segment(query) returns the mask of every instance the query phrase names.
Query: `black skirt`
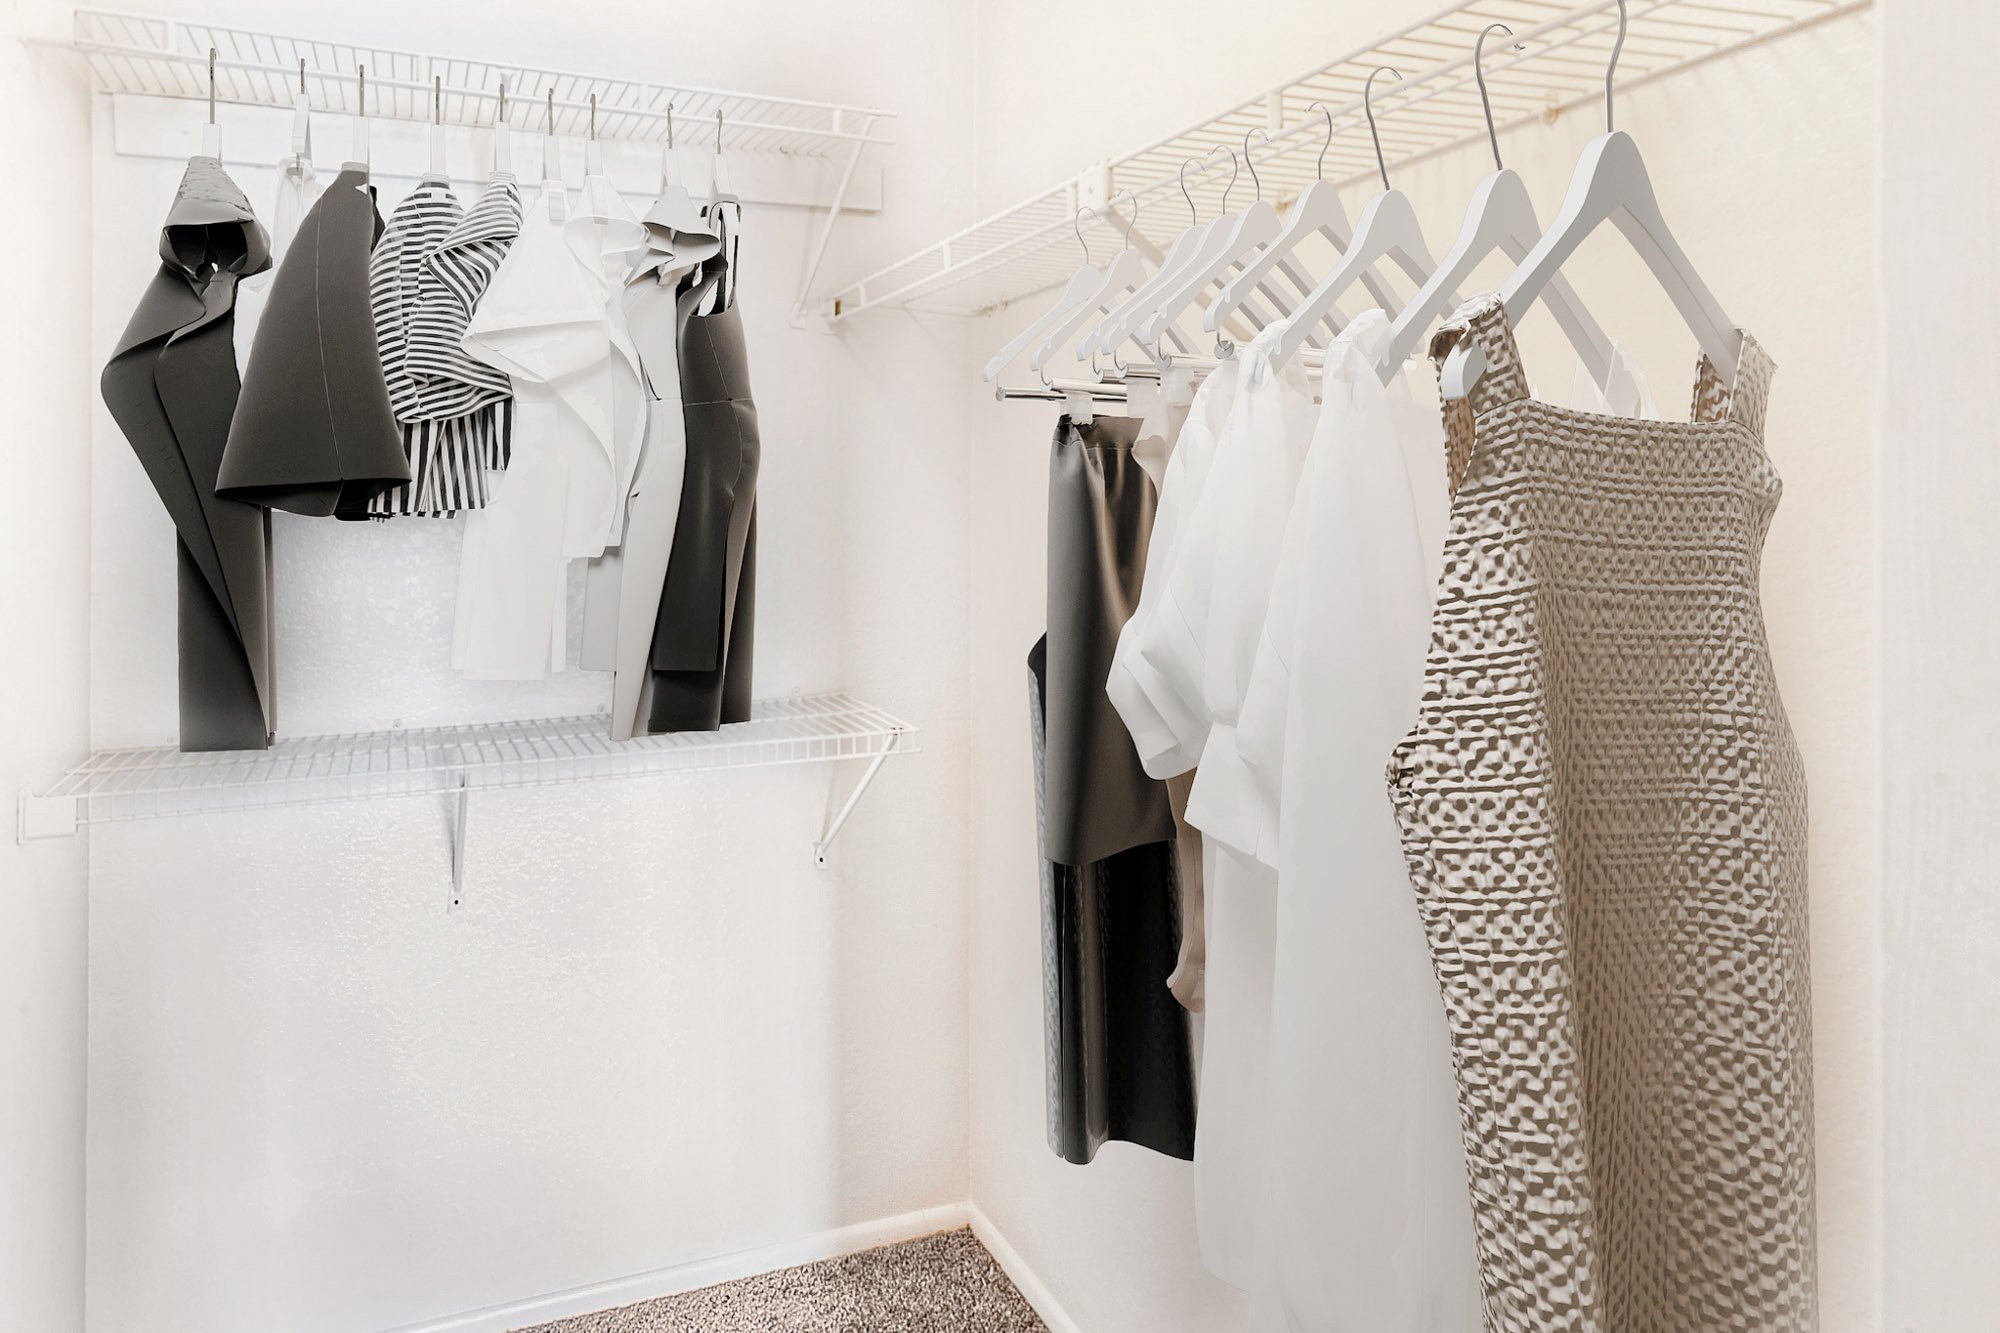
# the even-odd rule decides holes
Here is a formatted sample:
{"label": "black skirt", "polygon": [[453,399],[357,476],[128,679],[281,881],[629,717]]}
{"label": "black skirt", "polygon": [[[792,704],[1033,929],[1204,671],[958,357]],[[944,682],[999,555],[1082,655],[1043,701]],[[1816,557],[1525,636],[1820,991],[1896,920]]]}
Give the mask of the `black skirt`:
{"label": "black skirt", "polygon": [[[1182,1160],[1193,1160],[1195,1133],[1194,1070],[1187,1013],[1167,988],[1180,948],[1180,887],[1177,847],[1169,840],[1129,848],[1100,861],[1076,867],[1040,858],[1048,1141],[1053,1151],[1071,1163],[1087,1164],[1106,1140],[1125,1140]],[[1029,654],[1031,723],[1034,747],[1038,823],[1046,811],[1044,701],[1047,685],[1047,637]]]}
{"label": "black skirt", "polygon": [[1176,828],[1166,784],[1149,777],[1104,689],[1119,633],[1137,604],[1156,504],[1154,488],[1131,451],[1141,422],[1115,416],[1077,424],[1065,415],[1057,426],[1050,464],[1047,633],[1029,657],[1041,861],[1049,1135],[1052,1148],[1067,1160],[1087,1163],[1106,1138],[1130,1141],[1177,1158],[1192,1159],[1195,1121],[1194,1072],[1187,1014],[1168,987],[1179,955],[1181,887]]}
{"label": "black skirt", "polygon": [[655,732],[709,730],[750,717],[756,562],[756,494],[761,448],[740,315],[734,302],[704,316],[698,311],[713,292],[720,304],[726,276],[720,260],[710,262],[678,297],[680,373],[686,440],[686,462],[676,526],[655,626],[648,731]]}
{"label": "black skirt", "polygon": [[371,499],[412,479],[384,376],[370,298],[369,269],[372,250],[384,227],[365,168],[349,163],[308,213],[278,270],[253,345],[218,479],[218,493],[226,498],[307,515],[365,520]]}

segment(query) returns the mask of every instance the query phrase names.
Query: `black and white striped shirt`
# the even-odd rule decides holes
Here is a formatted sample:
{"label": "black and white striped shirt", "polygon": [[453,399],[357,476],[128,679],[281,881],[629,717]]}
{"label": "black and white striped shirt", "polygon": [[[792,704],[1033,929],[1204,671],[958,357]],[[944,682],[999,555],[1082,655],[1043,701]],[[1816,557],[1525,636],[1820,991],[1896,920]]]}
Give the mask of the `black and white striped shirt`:
{"label": "black and white striped shirt", "polygon": [[446,181],[427,177],[394,212],[370,262],[371,305],[392,406],[402,429],[413,481],[379,495],[370,505],[370,514],[441,516],[486,506],[490,474],[507,466],[513,419],[511,388],[507,375],[466,355],[459,345],[475,306],[520,229],[521,203],[515,178],[498,173],[470,212],[462,210]]}

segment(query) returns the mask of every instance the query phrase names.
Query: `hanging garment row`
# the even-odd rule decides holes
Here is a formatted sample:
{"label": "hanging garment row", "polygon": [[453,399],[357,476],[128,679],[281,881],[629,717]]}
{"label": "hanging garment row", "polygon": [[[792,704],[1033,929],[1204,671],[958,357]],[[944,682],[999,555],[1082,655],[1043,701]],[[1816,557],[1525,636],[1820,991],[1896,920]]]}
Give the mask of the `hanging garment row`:
{"label": "hanging garment row", "polygon": [[352,158],[322,193],[315,173],[303,65],[291,153],[280,162],[271,233],[222,167],[213,113],[162,230],[160,269],[103,374],[102,393],[176,524],[181,749],[264,748],[276,730],[271,509],[354,521],[461,517],[465,527],[449,663],[471,679],[536,680],[566,669],[570,564],[585,562],[581,668],[611,673],[611,737],[715,728],[750,716],[759,441],[734,277],[742,221],[718,142],[710,198],[699,202],[679,179],[670,118],[660,194],[641,219],[604,176],[592,109],[582,189],[564,184],[551,110],[538,187],[524,197],[513,171],[503,89],[488,181],[470,209],[461,204],[446,169],[440,88],[430,170],[383,224],[369,170],[365,69]]}
{"label": "hanging garment row", "polygon": [[[1193,1159],[1197,1231],[1206,1267],[1250,1293],[1251,1328],[1268,1333],[1816,1328],[1804,781],[1767,650],[1758,593],[1759,552],[1781,489],[1762,442],[1771,360],[1724,315],[1666,227],[1634,141],[1610,126],[1587,148],[1558,221],[1544,233],[1497,150],[1451,253],[1434,264],[1411,206],[1387,181],[1351,230],[1314,186],[1282,222],[1261,207],[1188,230],[1155,273],[1125,259],[1080,269],[1056,306],[988,365],[1130,353],[1163,368],[1021,395],[1067,397],[1050,461],[1048,634],[1031,655],[1052,1147],[1081,1163],[1108,1137]],[[1606,219],[1631,237],[1702,346],[1688,421],[1656,421],[1642,380],[1559,275],[1563,260]],[[1573,407],[1535,398],[1512,330],[1540,300],[1579,355]],[[1246,312],[1255,335],[1199,359],[1182,315],[1199,308],[1205,333]],[[1518,264],[1498,293],[1459,300],[1454,290],[1496,249]],[[1420,344],[1430,352],[1443,412],[1420,407],[1405,365]],[[1338,258],[1317,279],[1288,245],[1332,231]],[[1378,305],[1348,318],[1335,305],[1359,288]]]}

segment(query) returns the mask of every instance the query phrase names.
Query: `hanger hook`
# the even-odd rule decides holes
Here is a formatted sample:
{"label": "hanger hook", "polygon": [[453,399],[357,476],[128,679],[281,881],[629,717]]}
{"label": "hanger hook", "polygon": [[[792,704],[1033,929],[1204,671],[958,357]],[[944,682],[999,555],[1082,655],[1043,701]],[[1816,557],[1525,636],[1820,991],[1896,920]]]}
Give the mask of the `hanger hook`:
{"label": "hanger hook", "polygon": [[1617,33],[1605,76],[1605,125],[1607,134],[1613,132],[1613,77],[1626,36],[1628,20],[1626,0],[1617,0],[1619,19]]}
{"label": "hanger hook", "polygon": [[507,119],[506,85],[504,79],[499,81],[498,88],[498,99],[496,119],[496,124],[504,124]]}
{"label": "hanger hook", "polygon": [[1185,182],[1185,173],[1188,167],[1195,164],[1199,159],[1186,159],[1182,163],[1178,173],[1180,187],[1190,211],[1190,226],[1199,225],[1198,213]]}
{"label": "hanger hook", "polygon": [[674,126],[673,122],[674,104],[670,100],[666,109],[666,131],[667,147],[670,152],[674,149]]}
{"label": "hanger hook", "polygon": [[554,97],[552,86],[546,93],[547,117],[547,135],[554,138],[553,118],[554,114]]}
{"label": "hanger hook", "polygon": [[1083,251],[1085,265],[1092,263],[1087,241],[1081,230],[1081,219],[1086,213],[1096,217],[1096,209],[1092,206],[1085,206],[1078,209],[1073,221],[1073,229]]}
{"label": "hanger hook", "polygon": [[1364,107],[1378,164],[1378,169],[1385,192],[1391,189],[1372,104],[1372,85],[1375,77],[1384,72],[1390,73],[1398,82],[1404,77],[1392,67],[1383,66],[1371,71],[1364,85]]}
{"label": "hanger hook", "polygon": [[[1488,25],[1482,30],[1475,42],[1474,69],[1496,171],[1503,168],[1491,106],[1482,66],[1483,44],[1487,36],[1497,30],[1513,36],[1513,30],[1504,23],[1495,22]],[[1523,50],[1523,43],[1512,43],[1511,49],[1518,51]]]}
{"label": "hanger hook", "polygon": [[1249,145],[1251,134],[1263,134],[1267,147],[1270,137],[1267,131],[1261,127],[1254,127],[1245,133],[1243,140],[1243,162],[1251,174],[1258,201],[1262,201],[1261,180],[1255,170]]}
{"label": "hanger hook", "polygon": [[216,77],[215,72],[217,56],[216,48],[211,47],[208,52],[209,114],[209,121],[211,125],[215,124],[216,84]]}
{"label": "hanger hook", "polygon": [[1316,164],[1316,175],[1319,180],[1324,181],[1324,159],[1333,139],[1333,120],[1329,109],[1322,102],[1315,102],[1309,105],[1308,109],[1320,109],[1326,121],[1326,131]]}
{"label": "hanger hook", "polygon": [[[1131,211],[1124,229],[1125,249],[1132,250],[1132,237],[1140,207],[1140,201],[1135,191],[1129,188],[1119,193],[1131,196],[1132,203]],[[1111,200],[1114,204],[1118,195],[1114,195]]]}
{"label": "hanger hook", "polygon": [[441,76],[434,76],[434,125],[442,126],[442,81]]}
{"label": "hanger hook", "polygon": [[307,95],[307,61],[302,57],[299,61],[299,83],[301,95]]}
{"label": "hanger hook", "polygon": [[597,104],[596,94],[592,91],[589,95],[589,139],[593,141],[597,138],[596,116]]}
{"label": "hanger hook", "polygon": [[365,65],[357,65],[358,106],[357,115],[364,119],[367,113],[366,94],[366,80]]}
{"label": "hanger hook", "polygon": [[1240,170],[1240,160],[1235,150],[1225,145],[1219,145],[1199,161],[1205,169],[1210,160],[1219,153],[1227,153],[1231,160],[1232,174],[1224,190],[1219,216],[1227,216],[1227,202]]}
{"label": "hanger hook", "polygon": [[717,136],[716,152],[719,157],[723,151],[723,138],[724,122],[723,113],[719,108],[716,112]]}

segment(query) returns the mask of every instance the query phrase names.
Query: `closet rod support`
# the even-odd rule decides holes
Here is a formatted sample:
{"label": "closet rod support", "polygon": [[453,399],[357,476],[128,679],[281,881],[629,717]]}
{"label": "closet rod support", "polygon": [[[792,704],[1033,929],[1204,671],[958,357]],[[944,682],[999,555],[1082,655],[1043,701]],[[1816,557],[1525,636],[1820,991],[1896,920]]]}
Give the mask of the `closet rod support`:
{"label": "closet rod support", "polygon": [[[875,125],[875,116],[866,116],[863,121],[860,140],[856,141],[843,170],[825,221],[819,232],[810,261],[802,278],[791,310],[790,323],[795,328],[805,327],[813,287],[866,145],[867,138]],[[834,114],[835,132],[845,132],[844,114],[837,109]],[[821,332],[831,332],[831,319],[821,319]],[[830,302],[825,313],[829,315],[833,312]],[[718,153],[720,149],[720,132],[718,132]]]}
{"label": "closet rod support", "polygon": [[79,823],[79,800],[73,796],[53,795],[37,795],[29,786],[19,789],[17,800],[17,845],[33,840],[75,836]]}
{"label": "closet rod support", "polygon": [[466,836],[469,808],[469,789],[466,773],[459,772],[455,787],[448,797],[452,804],[451,857],[451,894],[447,910],[454,911],[461,907],[465,864]]}
{"label": "closet rod support", "polygon": [[815,864],[824,865],[833,842],[890,755],[896,752],[901,734],[890,736],[882,750],[875,755],[842,806],[830,821],[820,837],[814,844]]}

